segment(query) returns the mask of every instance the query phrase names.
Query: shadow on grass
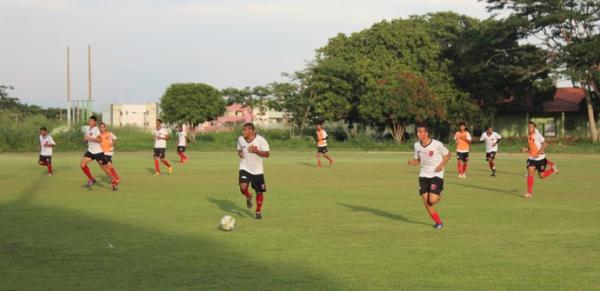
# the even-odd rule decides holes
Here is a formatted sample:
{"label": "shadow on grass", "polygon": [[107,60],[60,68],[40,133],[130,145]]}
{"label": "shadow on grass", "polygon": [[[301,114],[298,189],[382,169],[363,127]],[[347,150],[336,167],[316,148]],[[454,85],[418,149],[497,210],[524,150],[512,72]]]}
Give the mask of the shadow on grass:
{"label": "shadow on grass", "polygon": [[37,189],[44,186],[43,179],[30,181],[17,200],[0,205],[0,276],[2,283],[1,289],[14,290],[234,290],[331,289],[346,290],[350,288],[342,282],[336,282],[321,272],[311,270],[304,265],[273,257],[258,258],[249,256],[246,249],[233,247],[234,233],[219,233],[219,240],[208,238],[200,234],[181,234],[165,233],[151,227],[134,226],[97,215],[92,216],[66,208],[42,206],[32,202]]}
{"label": "shadow on grass", "polygon": [[[254,216],[252,212],[248,209],[240,206],[236,203],[232,201],[228,200],[223,200],[210,197],[206,199],[208,200],[208,201],[214,204],[218,207],[223,211],[228,213],[235,214],[240,217],[242,217],[245,215],[249,217],[254,218]],[[241,193],[239,197],[242,197]],[[241,202],[242,198],[240,198]]]}
{"label": "shadow on grass", "polygon": [[426,223],[409,219],[400,214],[392,213],[379,209],[362,206],[351,205],[343,203],[337,203],[337,204],[348,208],[354,212],[367,212],[372,214],[378,216],[385,218],[399,221],[407,223],[426,225],[431,225]]}
{"label": "shadow on grass", "polygon": [[448,185],[452,185],[465,187],[484,191],[494,192],[506,195],[515,196],[520,196],[517,189],[508,190],[504,189],[492,188],[493,187],[482,186],[470,184],[464,183],[466,184],[460,184],[452,182],[448,182],[446,181],[444,182]]}
{"label": "shadow on grass", "polygon": [[298,162],[298,164],[304,166],[314,168],[316,168],[316,164],[309,162]]}

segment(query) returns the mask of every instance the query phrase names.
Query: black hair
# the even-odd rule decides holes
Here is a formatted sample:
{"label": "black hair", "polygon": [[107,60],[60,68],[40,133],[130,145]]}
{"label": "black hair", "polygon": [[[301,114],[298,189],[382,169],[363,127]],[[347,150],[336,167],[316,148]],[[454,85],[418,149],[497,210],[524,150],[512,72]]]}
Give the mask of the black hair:
{"label": "black hair", "polygon": [[97,117],[94,115],[93,115],[88,118],[97,122]]}
{"label": "black hair", "polygon": [[98,125],[102,126],[102,125],[106,126],[107,125],[103,122],[102,122]]}
{"label": "black hair", "polygon": [[459,124],[459,128],[461,126],[465,126],[466,128],[466,126],[465,122],[460,122]]}
{"label": "black hair", "polygon": [[45,127],[40,127],[40,130],[47,131],[47,128]]}
{"label": "black hair", "polygon": [[155,120],[162,124],[163,123],[162,119],[158,118]]}
{"label": "black hair", "polygon": [[528,124],[530,124],[534,126],[535,127],[537,127],[537,124],[534,122],[533,121],[529,121]]}
{"label": "black hair", "polygon": [[418,129],[419,128],[424,128],[426,132],[430,133],[429,132],[429,127],[428,125],[423,123],[424,124],[418,124],[416,127],[417,131]]}
{"label": "black hair", "polygon": [[242,126],[245,128],[249,128],[253,130],[255,130],[255,127],[253,123],[249,122],[246,123]]}

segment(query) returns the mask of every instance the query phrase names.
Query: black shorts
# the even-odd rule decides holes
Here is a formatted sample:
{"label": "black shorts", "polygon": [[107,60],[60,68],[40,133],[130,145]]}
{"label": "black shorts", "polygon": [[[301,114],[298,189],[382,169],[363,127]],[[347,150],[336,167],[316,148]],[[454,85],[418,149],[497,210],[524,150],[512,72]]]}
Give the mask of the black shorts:
{"label": "black shorts", "polygon": [[419,187],[420,185],[419,194],[422,195],[428,193],[439,195],[441,195],[441,193],[443,189],[444,184],[444,180],[442,178],[436,177],[429,178],[423,177],[419,177]]}
{"label": "black shorts", "polygon": [[317,153],[319,153],[324,154],[328,152],[328,150],[327,146],[318,146],[317,149]]}
{"label": "black shorts", "polygon": [[240,170],[239,173],[239,183],[247,183],[251,184],[252,188],[258,193],[261,192],[265,192],[267,191],[264,177],[264,174],[254,175],[244,170]]}
{"label": "black shorts", "polygon": [[105,165],[111,163],[112,165],[112,157],[114,156],[110,155],[106,155],[105,153],[104,158],[104,163]]}
{"label": "black shorts", "polygon": [[494,151],[495,152],[490,152],[486,153],[486,161],[495,160],[496,156],[496,152]]}
{"label": "black shorts", "polygon": [[545,171],[546,169],[547,163],[547,159],[543,159],[538,161],[530,159],[528,159],[527,162],[527,168],[531,167],[535,167],[538,172],[540,173]]}
{"label": "black shorts", "polygon": [[105,164],[105,160],[104,155],[103,153],[92,154],[91,152],[87,151],[86,152],[84,155],[84,157],[91,158],[89,159],[96,160],[99,164],[103,165]]}
{"label": "black shorts", "polygon": [[166,148],[154,148],[154,155],[152,155],[156,158],[157,157],[163,159],[165,158],[165,154]]}
{"label": "black shorts", "polygon": [[464,162],[468,162],[469,156],[469,152],[457,152],[457,160],[460,160]]}
{"label": "black shorts", "polygon": [[43,164],[47,163],[51,163],[52,159],[52,156],[50,156],[40,155],[39,158],[39,162],[40,164],[45,163]]}
{"label": "black shorts", "polygon": [[177,146],[177,152],[184,152],[186,151],[186,147],[184,146]]}

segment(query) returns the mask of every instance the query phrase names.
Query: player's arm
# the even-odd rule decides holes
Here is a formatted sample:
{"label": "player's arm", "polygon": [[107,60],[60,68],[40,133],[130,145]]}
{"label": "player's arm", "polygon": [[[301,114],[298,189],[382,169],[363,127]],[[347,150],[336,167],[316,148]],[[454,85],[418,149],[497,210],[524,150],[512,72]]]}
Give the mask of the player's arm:
{"label": "player's arm", "polygon": [[420,162],[416,148],[414,150],[414,154],[413,159],[408,160],[408,164],[414,166],[416,166],[420,164]]}
{"label": "player's arm", "polygon": [[238,152],[238,156],[243,159],[244,157],[243,151],[241,150],[236,151]]}
{"label": "player's arm", "polygon": [[545,153],[546,148],[550,145],[545,141],[541,143],[543,144],[542,145],[539,151],[538,150],[538,155],[541,154]]}
{"label": "player's arm", "polygon": [[99,135],[96,137],[91,137],[86,135],[84,139],[84,141],[87,141],[98,142],[98,143],[102,141],[101,135]]}
{"label": "player's arm", "polygon": [[268,144],[265,143],[263,146],[262,143],[260,149],[259,147],[255,145],[251,146],[248,147],[248,151],[257,155],[261,157],[266,158],[270,157],[270,150]]}
{"label": "player's arm", "polygon": [[444,157],[443,158],[439,165],[436,167],[436,171],[439,172],[441,172],[444,168],[445,166],[448,162],[450,160],[451,154],[450,152],[446,150],[446,154],[442,156]]}

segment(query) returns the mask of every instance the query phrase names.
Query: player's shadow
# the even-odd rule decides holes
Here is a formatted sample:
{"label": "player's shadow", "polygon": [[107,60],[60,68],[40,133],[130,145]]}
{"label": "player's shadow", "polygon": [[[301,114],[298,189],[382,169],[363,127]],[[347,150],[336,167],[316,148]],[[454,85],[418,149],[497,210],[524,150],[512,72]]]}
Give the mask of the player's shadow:
{"label": "player's shadow", "polygon": [[400,214],[392,213],[379,209],[362,206],[352,205],[347,204],[338,202],[337,204],[348,208],[354,212],[367,212],[372,214],[378,216],[389,219],[415,224],[429,225],[429,224],[422,222],[409,219]]}
{"label": "player's shadow", "polygon": [[317,166],[313,163],[309,162],[298,162],[298,164],[304,166],[314,168]]}
{"label": "player's shadow", "polygon": [[465,184],[451,183],[446,182],[446,184],[454,185],[459,186],[480,190],[499,193],[501,194],[513,196],[520,196],[518,192],[519,191],[515,189],[511,190],[508,190],[495,188],[483,186],[469,184]]}
{"label": "player's shadow", "polygon": [[208,197],[207,200],[215,205],[225,212],[234,214],[238,216],[238,217],[242,217],[245,215],[250,217],[254,217],[252,213],[249,209],[241,207],[238,204],[228,200],[222,200],[210,197]]}
{"label": "player's shadow", "polygon": [[152,174],[155,174],[156,173],[154,168],[149,168],[151,167],[147,168],[148,172]]}

